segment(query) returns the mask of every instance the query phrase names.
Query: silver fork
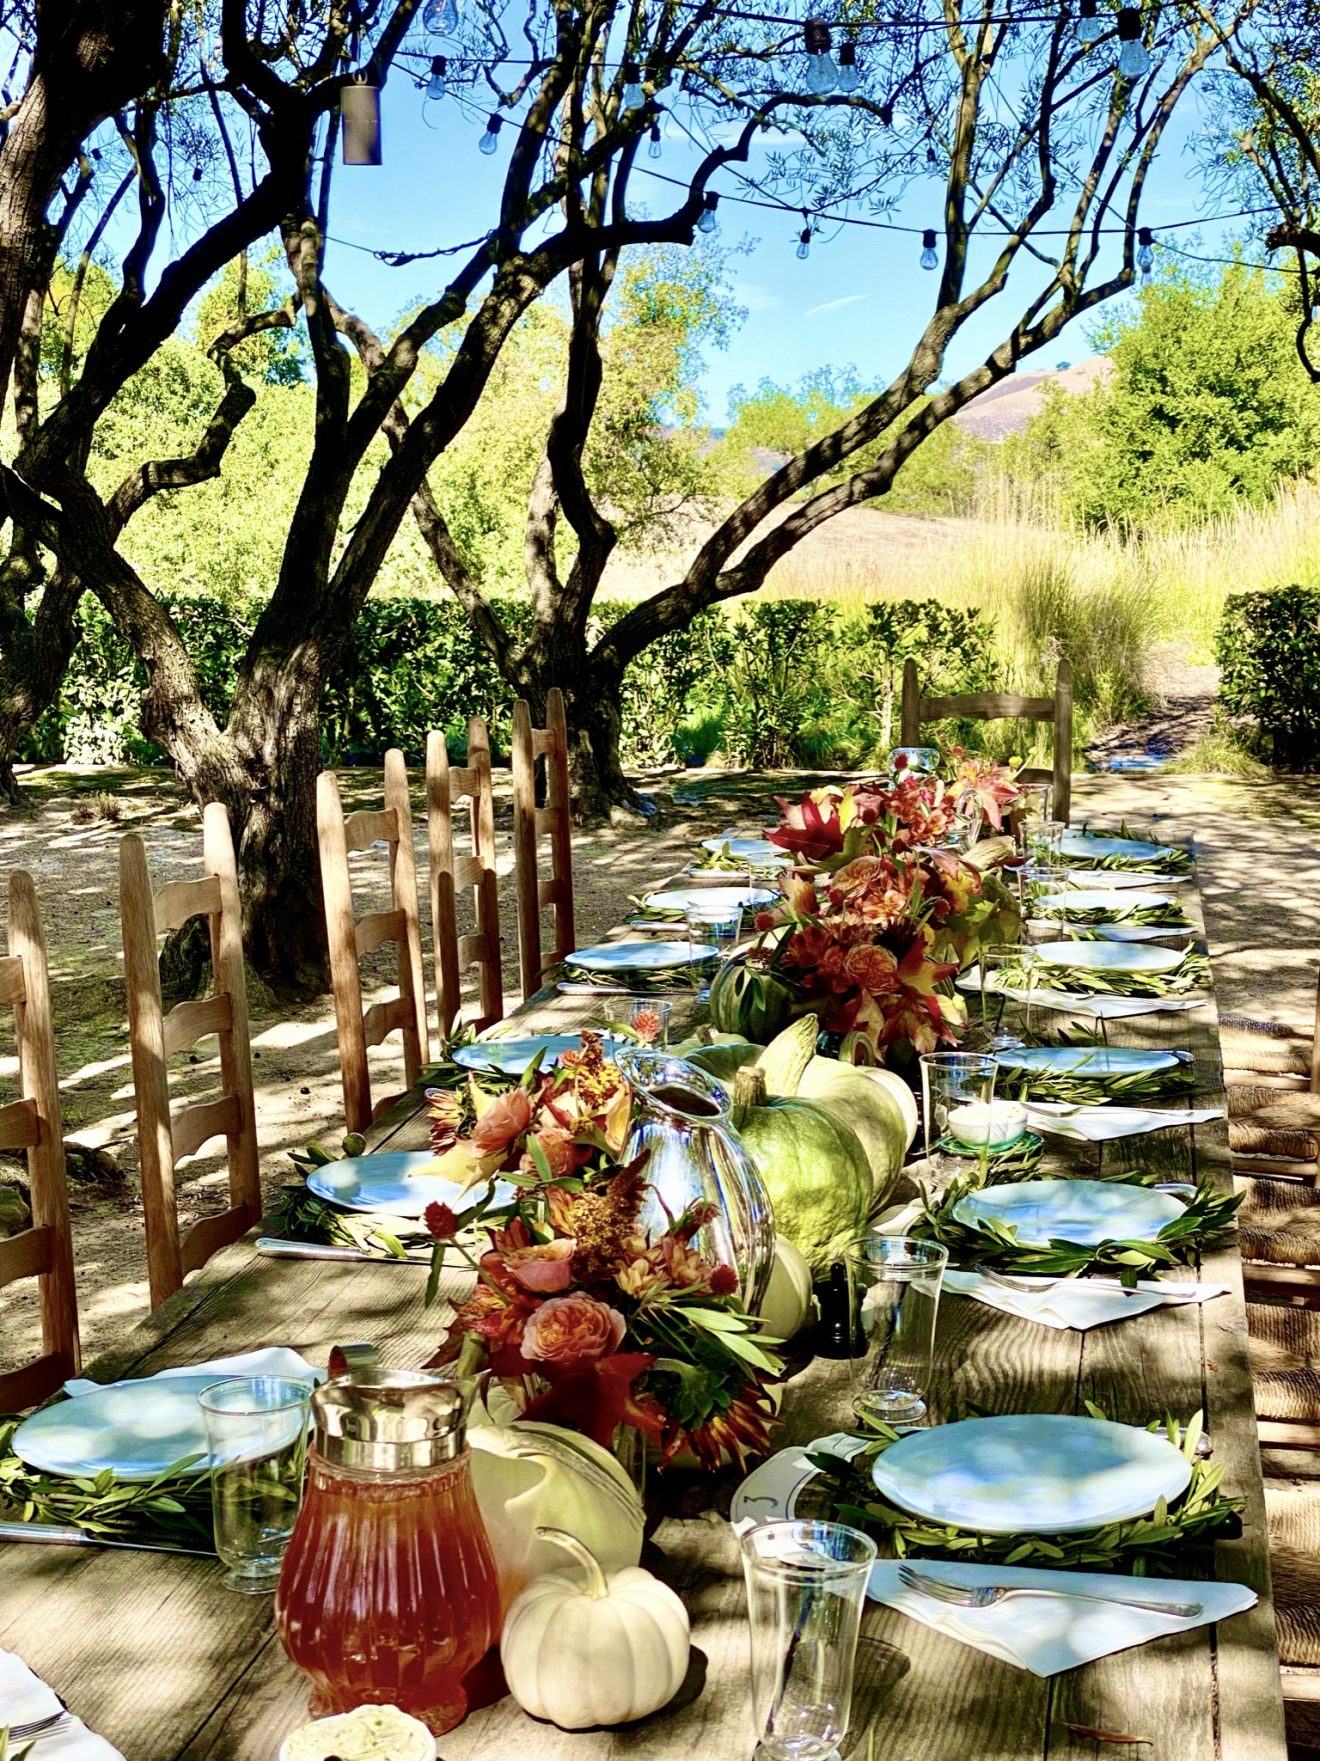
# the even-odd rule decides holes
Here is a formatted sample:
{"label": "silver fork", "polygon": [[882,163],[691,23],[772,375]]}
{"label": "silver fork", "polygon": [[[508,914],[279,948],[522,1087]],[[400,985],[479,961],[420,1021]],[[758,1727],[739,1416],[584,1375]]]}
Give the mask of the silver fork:
{"label": "silver fork", "polygon": [[42,1719],[19,1724],[8,1727],[8,1736],[11,1741],[39,1740],[63,1730],[70,1721],[70,1715],[64,1708]]}
{"label": "silver fork", "polygon": [[936,1600],[950,1604],[978,1609],[993,1606],[1009,1597],[1027,1595],[1045,1595],[1142,1610],[1180,1619],[1197,1618],[1203,1611],[1203,1604],[1165,1602],[1091,1594],[1072,1589],[1034,1588],[999,1585],[965,1586],[937,1578],[904,1565],[899,1570],[900,1581],[905,1587]]}
{"label": "silver fork", "polygon": [[[1043,1294],[1049,1289],[1064,1285],[1073,1285],[1078,1289],[1092,1288],[1130,1297],[1153,1295],[1157,1292],[1126,1287],[1115,1281],[1064,1279],[1054,1279],[1047,1283],[1034,1283],[1022,1278],[1016,1278],[979,1264],[974,1270],[986,1281],[1018,1293],[1029,1294]],[[1184,1294],[1175,1286],[1170,1286],[1163,1300],[1169,1304],[1194,1302],[1197,1294]]]}

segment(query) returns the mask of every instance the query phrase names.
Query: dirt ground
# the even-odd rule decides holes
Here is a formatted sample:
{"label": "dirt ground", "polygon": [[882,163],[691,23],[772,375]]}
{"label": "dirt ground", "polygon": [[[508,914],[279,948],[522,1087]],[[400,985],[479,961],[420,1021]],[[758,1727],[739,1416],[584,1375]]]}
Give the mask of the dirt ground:
{"label": "dirt ground", "polygon": [[[0,820],[0,868],[26,867],[35,878],[48,936],[66,1137],[110,1158],[74,1190],[80,1312],[85,1354],[91,1356],[148,1309],[119,936],[117,853],[125,829],[144,836],[156,885],[200,871],[198,815],[164,771],[75,772],[55,767],[24,776],[25,804]],[[1221,1011],[1253,1013],[1309,1027],[1320,946],[1320,779],[1259,784],[1154,774],[1080,776],[1075,783],[1074,822],[1120,823],[1192,840],[1197,852]],[[578,942],[595,941],[626,913],[628,897],[681,868],[702,836],[758,824],[775,814],[773,797],[824,781],[821,777],[688,772],[647,784],[663,811],[657,825],[610,826],[574,839]],[[271,1194],[293,1176],[287,1152],[317,1138],[336,1145],[343,1127],[333,1013],[328,997],[299,1008],[283,1007],[255,981],[250,990],[259,1132],[265,1188]],[[36,1315],[30,1283],[0,1294],[0,1366],[30,1352]],[[219,1157],[202,1155],[179,1170],[184,1222],[223,1206],[224,1173]],[[170,1077],[175,1101],[218,1092],[218,1061],[205,1041],[198,1055],[177,1058]],[[510,855],[500,863],[506,1005],[518,1002]],[[378,852],[354,858],[360,910],[384,903],[384,867]],[[387,1044],[372,1053],[375,1092],[385,1095],[403,1086],[397,1046]],[[371,805],[380,777],[364,770],[342,775],[346,806]],[[367,1001],[390,993],[387,954],[363,965]],[[497,824],[506,842],[511,822],[507,778],[497,778]],[[419,877],[427,873],[419,774],[415,802]],[[12,1057],[0,1061],[0,1092],[12,1078]]]}

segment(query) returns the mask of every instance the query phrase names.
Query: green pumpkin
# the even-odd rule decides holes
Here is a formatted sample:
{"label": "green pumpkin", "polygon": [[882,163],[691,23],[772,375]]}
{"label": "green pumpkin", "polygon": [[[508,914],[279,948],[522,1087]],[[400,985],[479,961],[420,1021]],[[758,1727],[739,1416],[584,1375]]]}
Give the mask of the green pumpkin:
{"label": "green pumpkin", "polygon": [[796,1098],[768,1096],[763,1074],[751,1064],[738,1072],[734,1086],[734,1123],[743,1144],[762,1177],[773,1206],[776,1232],[802,1252],[815,1276],[824,1276],[829,1268],[864,1231],[872,1203],[872,1175],[867,1155],[855,1133],[824,1106]]}
{"label": "green pumpkin", "polygon": [[717,972],[711,985],[708,1007],[710,1023],[717,1031],[740,1034],[760,1045],[766,1045],[788,1022],[793,999],[792,989],[774,973],[752,967],[744,960],[733,960],[725,963]]}
{"label": "green pumpkin", "polygon": [[746,1040],[729,1040],[712,1045],[692,1048],[677,1047],[678,1055],[720,1082],[732,1084],[738,1070],[757,1059],[763,1048]]}
{"label": "green pumpkin", "polygon": [[915,1135],[918,1119],[914,1094],[902,1077],[880,1066],[861,1066],[815,1055],[819,1021],[809,1014],[787,1026],[761,1053],[757,1061],[771,1096],[788,1096],[809,1100],[823,1106],[855,1132],[867,1155],[872,1175],[874,1205],[883,1205],[898,1177],[907,1150]]}

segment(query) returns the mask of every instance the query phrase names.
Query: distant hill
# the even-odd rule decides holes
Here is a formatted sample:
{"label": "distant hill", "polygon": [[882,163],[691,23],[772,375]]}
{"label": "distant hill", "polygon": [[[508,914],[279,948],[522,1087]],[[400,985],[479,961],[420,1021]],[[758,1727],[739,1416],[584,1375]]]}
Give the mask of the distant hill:
{"label": "distant hill", "polygon": [[1096,383],[1107,379],[1112,371],[1112,361],[1106,356],[1097,356],[1051,371],[1017,373],[974,398],[954,419],[970,432],[987,441],[998,441],[1023,430],[1030,418],[1041,409],[1045,386],[1052,385],[1071,394],[1088,392]]}

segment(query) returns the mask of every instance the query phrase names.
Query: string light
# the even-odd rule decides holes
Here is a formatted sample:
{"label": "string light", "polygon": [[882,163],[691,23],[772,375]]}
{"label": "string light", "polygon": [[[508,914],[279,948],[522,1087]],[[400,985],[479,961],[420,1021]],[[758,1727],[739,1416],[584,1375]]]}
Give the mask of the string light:
{"label": "string light", "polygon": [[844,93],[850,93],[856,90],[860,81],[860,71],[857,65],[856,47],[851,41],[840,46],[838,58],[838,89]]}
{"label": "string light", "polygon": [[809,258],[812,235],[811,227],[807,223],[801,231],[796,249],[796,256],[798,260],[805,261]]}
{"label": "string light", "polygon": [[459,24],[459,16],[457,0],[428,0],[422,15],[423,27],[428,31],[440,35],[452,35],[457,31]]}
{"label": "string light", "polygon": [[831,34],[828,26],[821,19],[811,18],[804,23],[803,33],[807,59],[807,87],[813,94],[823,96],[835,90],[839,83],[839,71],[831,53]]}
{"label": "string light", "polygon": [[1136,265],[1145,277],[1149,277],[1154,267],[1154,255],[1152,229],[1147,226],[1141,226],[1138,235],[1138,248],[1135,259]]}
{"label": "string light", "polygon": [[659,121],[655,119],[650,126],[649,135],[648,156],[653,161],[661,159],[663,150],[661,127]]}
{"label": "string light", "polygon": [[641,83],[638,65],[634,62],[625,62],[623,69],[623,83],[622,101],[624,110],[633,110],[642,108],[645,103],[645,93]]}
{"label": "string light", "polygon": [[440,100],[445,97],[447,88],[447,58],[441,54],[432,58],[430,75],[426,88],[426,96],[428,100]]}
{"label": "string light", "polygon": [[1120,45],[1117,65],[1119,74],[1127,80],[1137,80],[1145,75],[1152,63],[1142,40],[1142,20],[1140,10],[1134,6],[1122,6],[1117,14],[1117,29]]}
{"label": "string light", "polygon": [[879,107],[878,114],[879,120],[884,127],[889,128],[893,126],[894,120],[894,113],[893,106],[888,103],[882,103]]}
{"label": "string light", "polygon": [[925,158],[927,166],[932,168],[937,165],[937,157],[933,145],[928,144],[926,149]]}
{"label": "string light", "polygon": [[936,232],[929,228],[922,231],[922,250],[920,258],[920,265],[923,270],[934,271],[938,269],[939,263],[936,247]]}
{"label": "string light", "polygon": [[502,126],[502,118],[497,114],[492,113],[488,118],[487,129],[478,143],[480,151],[487,156],[493,155],[496,151],[498,146],[498,139]]}
{"label": "string light", "polygon": [[708,234],[715,232],[718,224],[716,211],[720,198],[718,194],[708,192],[704,195],[702,212],[697,222],[698,231]]}
{"label": "string light", "polygon": [[1105,23],[1099,15],[1098,0],[1080,0],[1079,14],[1075,30],[1076,40],[1084,46],[1089,46],[1100,40],[1104,33]]}

